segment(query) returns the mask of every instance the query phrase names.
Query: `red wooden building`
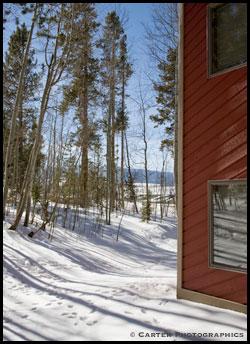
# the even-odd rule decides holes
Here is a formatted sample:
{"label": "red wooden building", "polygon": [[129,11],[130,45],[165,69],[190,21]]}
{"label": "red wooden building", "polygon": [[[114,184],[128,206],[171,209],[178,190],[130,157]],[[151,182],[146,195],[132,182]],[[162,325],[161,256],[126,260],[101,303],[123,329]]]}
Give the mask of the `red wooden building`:
{"label": "red wooden building", "polygon": [[246,245],[247,225],[246,221],[247,203],[246,193],[247,163],[247,57],[246,53],[247,3],[181,3],[180,8],[179,31],[179,53],[178,76],[179,85],[178,120],[178,235],[178,264],[177,297],[246,313],[247,291],[246,258]]}

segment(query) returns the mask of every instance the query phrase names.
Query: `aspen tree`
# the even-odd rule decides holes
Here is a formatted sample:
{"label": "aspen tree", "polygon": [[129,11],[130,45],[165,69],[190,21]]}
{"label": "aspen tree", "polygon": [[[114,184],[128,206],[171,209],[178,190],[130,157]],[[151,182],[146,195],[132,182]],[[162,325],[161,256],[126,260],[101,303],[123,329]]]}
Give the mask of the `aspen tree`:
{"label": "aspen tree", "polygon": [[159,81],[154,81],[153,84],[154,88],[157,92],[157,102],[159,106],[158,113],[157,115],[150,118],[158,125],[164,125],[166,134],[165,140],[162,141],[162,145],[168,147],[174,158],[174,171],[176,194],[176,204],[177,206],[178,169],[177,171],[178,141],[177,133],[178,131],[178,115],[177,88],[178,42],[178,3],[160,3],[153,6],[152,19],[153,23],[151,27],[147,26],[145,27],[146,31],[145,39],[146,37],[148,51],[153,61],[157,63],[157,67],[159,71]]}
{"label": "aspen tree", "polygon": [[[30,49],[29,51],[23,83],[16,121],[16,126],[10,164],[9,179],[10,181],[9,186],[10,194],[14,199],[14,204],[17,204],[22,187],[23,176],[25,172],[29,152],[33,143],[34,124],[37,110],[33,103],[38,100],[37,95],[41,74],[36,72],[37,62],[34,57],[35,53],[34,49]],[[8,49],[5,55],[5,60],[3,66],[4,75],[3,86],[4,93],[3,102],[3,130],[4,132],[3,157],[5,163],[6,148],[8,140],[11,121],[11,113],[13,110],[13,104],[18,86],[18,79],[22,65],[23,56],[25,49],[29,32],[25,24],[20,27],[18,26],[11,36],[8,45]]]}
{"label": "aspen tree", "polygon": [[111,211],[113,213],[115,197],[115,138],[116,124],[115,120],[116,102],[116,88],[118,84],[117,70],[119,61],[119,49],[121,36],[124,32],[119,17],[114,10],[106,16],[105,24],[103,27],[103,38],[100,40],[99,45],[102,49],[103,53],[102,66],[102,72],[104,84],[107,89],[106,101],[107,101],[107,147],[106,155],[107,171],[106,175],[107,179],[106,202],[106,223],[110,225],[111,215]]}
{"label": "aspen tree", "polygon": [[15,101],[15,103],[12,114],[10,131],[8,141],[6,155],[5,160],[4,173],[3,196],[3,218],[5,218],[5,209],[7,201],[8,196],[8,192],[10,173],[10,167],[11,155],[13,151],[14,135],[15,135],[16,123],[18,112],[19,105],[21,101],[23,83],[24,79],[24,75],[26,68],[30,47],[31,42],[33,34],[35,23],[37,19],[37,12],[38,4],[35,4],[32,22],[31,26],[27,40],[25,51],[23,55],[22,63],[19,78],[17,91]]}
{"label": "aspen tree", "polygon": [[[60,81],[62,74],[65,69],[71,49],[71,44],[72,24],[74,17],[74,4],[70,5],[67,9],[66,4],[62,3],[59,10],[57,12],[56,4],[47,4],[48,14],[54,14],[46,20],[45,16],[42,21],[43,27],[43,32],[40,34],[46,37],[45,57],[47,68],[47,76],[42,98],[40,108],[40,114],[37,127],[37,132],[30,156],[23,182],[23,190],[14,222],[9,229],[16,230],[22,216],[31,187],[33,177],[38,154],[42,137],[42,127],[52,88],[54,86]],[[50,33],[50,25],[55,20],[56,22],[56,35],[53,41],[52,47],[53,47],[52,53],[48,59],[47,54],[48,46],[50,41],[53,37]],[[47,27],[44,26],[46,22]],[[55,5],[55,11],[53,11]]]}
{"label": "aspen tree", "polygon": [[146,196],[145,202],[143,203],[142,212],[142,217],[143,221],[147,220],[147,223],[150,219],[151,211],[151,193],[149,189],[148,163],[148,143],[147,120],[147,112],[151,107],[150,103],[148,106],[146,99],[146,94],[142,91],[141,81],[139,81],[138,91],[139,93],[138,95],[138,99],[134,99],[138,106],[138,110],[141,120],[141,135],[143,142],[143,149],[142,147],[143,155],[143,160],[145,176]]}
{"label": "aspen tree", "polygon": [[126,38],[127,38],[125,34],[120,41],[120,63],[119,74],[121,86],[121,108],[118,114],[118,118],[117,120],[118,124],[118,128],[121,132],[121,173],[120,177],[121,191],[121,204],[122,210],[124,207],[124,135],[126,128],[128,125],[128,119],[125,113],[125,107],[126,109],[125,100],[126,95],[125,90],[128,80],[131,76],[133,72],[132,69],[132,64],[128,60],[127,45]]}

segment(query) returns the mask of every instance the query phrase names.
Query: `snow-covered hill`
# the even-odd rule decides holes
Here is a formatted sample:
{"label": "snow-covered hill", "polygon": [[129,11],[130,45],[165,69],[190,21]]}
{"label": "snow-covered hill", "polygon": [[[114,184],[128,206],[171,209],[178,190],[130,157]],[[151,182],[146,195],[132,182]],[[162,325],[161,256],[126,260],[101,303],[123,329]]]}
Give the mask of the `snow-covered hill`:
{"label": "snow-covered hill", "polygon": [[177,222],[175,217],[166,218],[162,223],[152,222],[148,224],[141,222],[139,217],[125,215],[122,220],[119,241],[115,240],[121,216],[112,218],[112,225],[104,227],[98,234],[93,231],[85,231],[84,236],[80,227],[77,232],[66,230],[58,225],[54,230],[52,242],[48,238],[48,232],[39,232],[32,238],[26,236],[34,227],[26,228],[20,226],[17,231],[6,230],[10,223],[4,222],[3,239],[4,244],[3,275],[4,310],[3,315],[3,337],[5,341],[144,341],[171,341],[230,340],[238,341],[246,340],[246,315],[231,311],[176,299],[176,266]]}
{"label": "snow-covered hill", "polygon": [[[135,184],[136,183],[145,183],[145,170],[143,169],[131,169],[131,172],[133,176]],[[160,171],[148,170],[148,182],[151,183],[157,184],[161,184],[161,178],[162,174]],[[171,186],[175,185],[174,184],[174,176],[173,172],[164,172],[164,176],[166,185]],[[129,171],[125,167],[124,172],[124,180],[128,180],[129,178]]]}

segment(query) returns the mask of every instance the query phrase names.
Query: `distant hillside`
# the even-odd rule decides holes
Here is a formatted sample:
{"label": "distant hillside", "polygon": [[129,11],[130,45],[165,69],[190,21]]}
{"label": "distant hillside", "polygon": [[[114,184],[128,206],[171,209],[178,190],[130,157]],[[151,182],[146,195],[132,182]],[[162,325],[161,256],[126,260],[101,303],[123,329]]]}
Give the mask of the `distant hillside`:
{"label": "distant hillside", "polygon": [[[134,182],[140,183],[144,183],[145,181],[145,171],[142,169],[131,169],[134,180]],[[160,184],[161,182],[161,173],[162,172],[149,170],[148,173],[148,181],[149,183]],[[174,176],[172,172],[166,172],[165,175],[166,181],[166,185],[174,186]],[[129,172],[128,174],[128,169],[124,169],[124,180],[128,180],[128,178]]]}

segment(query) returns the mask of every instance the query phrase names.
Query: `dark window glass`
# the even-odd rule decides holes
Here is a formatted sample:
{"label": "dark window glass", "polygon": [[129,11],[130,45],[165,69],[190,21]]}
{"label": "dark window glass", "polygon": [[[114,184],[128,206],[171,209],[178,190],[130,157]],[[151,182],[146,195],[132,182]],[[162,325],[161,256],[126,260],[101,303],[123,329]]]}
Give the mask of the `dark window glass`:
{"label": "dark window glass", "polygon": [[217,73],[244,64],[247,60],[247,3],[229,3],[210,8],[211,24],[211,40],[210,42],[212,51],[211,54],[211,65],[210,69],[212,74]]}
{"label": "dark window glass", "polygon": [[247,269],[247,185],[245,180],[236,180],[234,181],[225,181],[217,182],[213,181],[209,182],[210,202],[210,243],[211,247],[210,254],[210,260],[211,266],[218,267],[226,267],[241,271]]}

